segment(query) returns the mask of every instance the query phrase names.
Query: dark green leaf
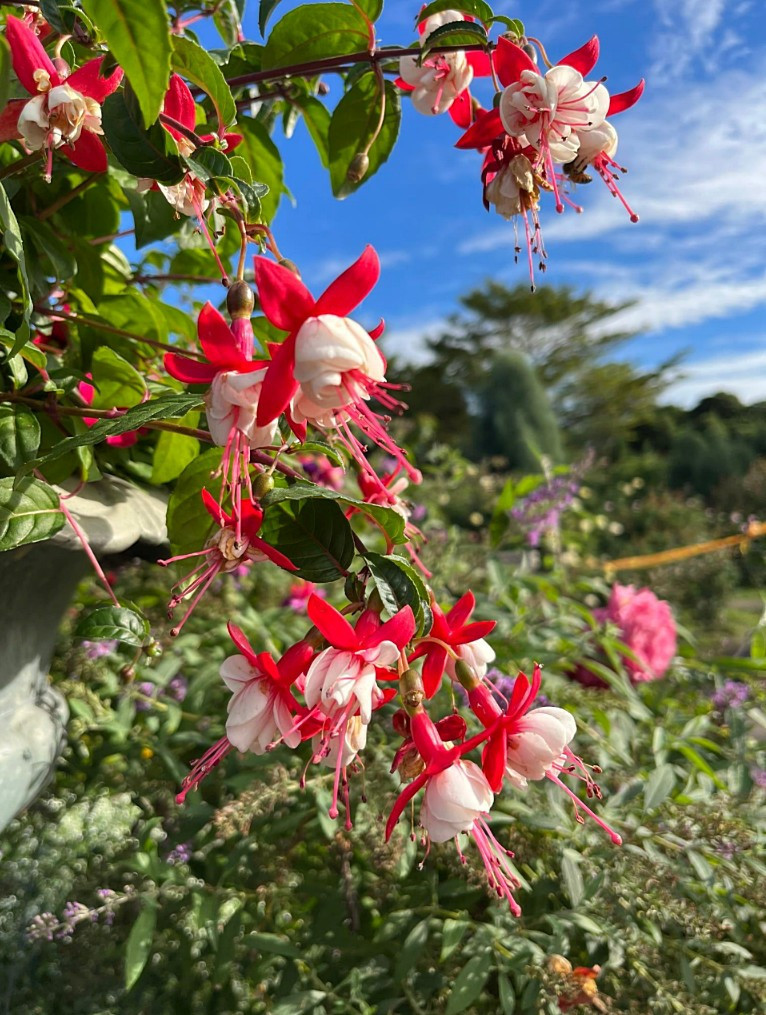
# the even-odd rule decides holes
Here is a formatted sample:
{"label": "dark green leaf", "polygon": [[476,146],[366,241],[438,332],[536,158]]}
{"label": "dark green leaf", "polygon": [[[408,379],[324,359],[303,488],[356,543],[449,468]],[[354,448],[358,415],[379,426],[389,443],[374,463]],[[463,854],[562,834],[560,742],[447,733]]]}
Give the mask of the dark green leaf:
{"label": "dark green leaf", "polygon": [[[37,369],[41,370],[46,368],[47,358],[44,352],[31,342],[28,342],[19,349],[17,354]],[[0,328],[0,344],[9,350],[8,356],[10,356],[10,351],[14,346],[16,342],[16,336],[12,333]]]}
{"label": "dark green leaf", "polygon": [[151,190],[141,194],[132,189],[126,189],[125,194],[133,215],[136,245],[138,249],[148,244],[165,238],[180,229],[180,222],[174,210],[161,192]]}
{"label": "dark green leaf", "polygon": [[561,871],[564,884],[572,908],[576,908],[582,900],[584,895],[584,889],[583,880],[579,865],[579,854],[571,849],[565,847],[561,864]]}
{"label": "dark green leaf", "polygon": [[401,981],[416,964],[428,940],[429,932],[429,919],[425,918],[417,923],[405,938],[395,964],[393,976],[395,981]]}
{"label": "dark green leaf", "polygon": [[128,408],[142,404],[147,391],[146,384],[141,374],[124,358],[107,346],[102,346],[94,352],[91,363],[92,380],[95,390],[92,406],[97,409]]}
{"label": "dark green leaf", "polygon": [[509,978],[504,973],[500,973],[498,977],[498,989],[500,1004],[503,1015],[513,1015],[516,1009],[515,1000],[515,994]]}
{"label": "dark green leaf", "polygon": [[261,197],[263,220],[269,223],[276,212],[281,196],[284,192],[282,159],[277,148],[263,125],[257,121],[248,117],[238,124],[238,132],[242,134],[244,140],[237,149],[237,153],[245,158],[250,168],[253,180],[266,185],[269,192]]}
{"label": "dark green leaf", "polygon": [[420,60],[421,64],[426,58],[432,48],[442,46],[455,47],[472,46],[480,42],[487,42],[487,32],[479,23],[461,21],[442,25],[429,34],[421,49]]}
{"label": "dark green leaf", "polygon": [[416,24],[420,24],[431,16],[446,11],[455,11],[475,17],[485,24],[489,23],[493,16],[493,12],[489,5],[482,0],[442,0],[434,0],[416,14],[415,18]]}
{"label": "dark green leaf", "polygon": [[147,620],[132,610],[125,607],[107,606],[99,606],[78,621],[73,633],[74,637],[91,641],[104,640],[115,640],[138,648],[144,644],[149,634],[149,625]]}
{"label": "dark green leaf", "polygon": [[143,117],[143,125],[148,127],[156,121],[162,107],[169,83],[171,48],[170,26],[164,0],[82,0],[83,8],[105,39],[114,58],[122,68],[137,98]]}
{"label": "dark green leaf", "polygon": [[14,490],[14,478],[0,479],[0,552],[23,545],[48,539],[64,526],[65,520],[59,509],[59,497],[51,487],[35,479],[27,478],[20,481]]}
{"label": "dark green leaf", "polygon": [[432,619],[428,590],[419,574],[407,561],[395,555],[384,556],[376,553],[365,553],[364,558],[368,566],[373,587],[378,593],[388,613],[392,615],[407,604],[411,607],[417,624],[417,634],[421,635],[430,630]]}
{"label": "dark green leaf", "polygon": [[392,508],[380,505],[372,505],[329,488],[301,482],[297,482],[291,486],[274,489],[263,500],[264,506],[289,501],[296,501],[310,499],[323,499],[340,501],[366,514],[383,528],[390,539],[395,543],[405,542],[404,527],[405,523],[403,517]]}
{"label": "dark green leaf", "polygon": [[101,419],[84,433],[65,439],[33,463],[35,467],[52,461],[78,448],[94,445],[102,442],[109,436],[125,433],[157,420],[175,419],[198,407],[201,401],[199,396],[182,393],[173,393],[145,402],[130,409],[123,415],[114,419]]}
{"label": "dark green leaf", "polygon": [[206,92],[213,104],[221,128],[229,128],[236,120],[236,106],[229,87],[220,68],[206,50],[189,38],[176,36],[173,41],[172,65],[174,70]]}
{"label": "dark green leaf", "polygon": [[22,465],[35,457],[39,448],[41,433],[40,425],[35,414],[24,408],[4,404],[0,404],[0,468],[7,475],[14,474]]}
{"label": "dark green leaf", "polygon": [[266,26],[271,15],[281,0],[260,0],[259,11],[259,29],[263,37],[265,37]]}
{"label": "dark green leaf", "polygon": [[455,950],[459,945],[470,925],[469,921],[447,918],[444,922],[442,932],[442,942],[440,956],[440,962],[444,962]]}
{"label": "dark green leaf", "polygon": [[37,257],[33,255],[30,261],[30,267],[38,265],[47,270],[46,274],[61,282],[69,281],[77,272],[77,264],[70,245],[62,238],[60,232],[55,231],[48,222],[42,221],[26,216],[19,216],[19,224]]}
{"label": "dark green leaf", "polygon": [[319,3],[299,7],[285,15],[273,29],[265,45],[262,64],[264,71],[367,50],[370,46],[369,29],[363,16],[351,6],[338,3]]}
{"label": "dark green leaf", "polygon": [[193,174],[205,183],[210,177],[222,176],[232,176],[231,162],[224,153],[210,146],[205,146],[198,148],[184,160]]}
{"label": "dark green leaf", "polygon": [[40,9],[45,19],[55,31],[62,35],[68,34],[68,30],[62,18],[57,0],[40,0]]}
{"label": "dark green leaf", "polygon": [[658,767],[648,779],[644,788],[644,807],[647,811],[657,807],[669,796],[675,786],[676,776],[672,765],[666,764]]}
{"label": "dark green leaf", "polygon": [[158,124],[152,125],[148,130],[144,129],[137,100],[129,85],[109,96],[104,103],[102,123],[107,143],[122,166],[132,175],[142,178],[149,178],[168,185],[178,183],[184,175],[184,168],[178,155],[175,143],[167,131]]}
{"label": "dark green leaf", "polygon": [[[23,305],[25,323],[27,322],[32,309],[32,303],[29,286],[23,243],[17,219],[11,205],[4,187],[0,183],[0,230],[3,235],[3,244],[7,252],[17,264],[17,273]],[[19,351],[29,338],[28,329],[20,329],[15,343],[8,355],[13,356]]]}
{"label": "dark green leaf", "polygon": [[448,1000],[446,1011],[446,1015],[457,1015],[471,1005],[479,996],[489,976],[491,969],[491,955],[488,951],[470,959],[457,976]]}
{"label": "dark green leaf", "polygon": [[212,448],[200,455],[185,468],[176,482],[168,504],[167,519],[168,535],[173,552],[181,554],[201,549],[211,529],[212,519],[203,506],[201,492],[204,487],[217,499],[221,488],[221,477],[212,475],[220,468],[222,449]]}
{"label": "dark green leaf", "polygon": [[157,916],[157,909],[154,901],[148,900],[144,905],[128,936],[125,952],[125,986],[128,991],[134,986],[141,974],[149,957]]}
{"label": "dark green leaf", "polygon": [[347,174],[357,154],[363,152],[376,130],[380,119],[381,95],[378,80],[374,73],[366,73],[347,91],[332,114],[328,135],[330,171],[333,194],[337,197],[344,197],[355,190],[373,175],[388,158],[398,137],[401,118],[400,98],[392,82],[385,81],[385,115],[382,128],[368,152],[369,166],[361,181],[349,181]]}
{"label": "dark green leaf", "polygon": [[261,535],[272,546],[282,553],[297,566],[296,576],[312,582],[325,583],[346,576],[354,555],[354,545],[351,527],[339,505],[330,500],[316,498],[309,500],[288,501],[267,507]]}

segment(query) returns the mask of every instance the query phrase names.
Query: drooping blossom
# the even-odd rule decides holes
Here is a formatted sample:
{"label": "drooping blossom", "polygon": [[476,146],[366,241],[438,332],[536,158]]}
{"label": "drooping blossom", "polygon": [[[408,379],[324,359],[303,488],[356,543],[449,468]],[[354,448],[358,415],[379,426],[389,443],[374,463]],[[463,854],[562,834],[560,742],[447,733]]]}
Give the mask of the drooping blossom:
{"label": "drooping blossom", "polygon": [[[388,507],[397,512],[404,521],[404,534],[407,541],[405,546],[413,562],[428,579],[432,575],[422,562],[417,551],[417,543],[426,539],[423,533],[411,520],[412,511],[410,506],[401,496],[409,485],[409,478],[402,474],[401,466],[395,460],[390,471],[384,472],[373,481],[367,472],[359,472],[356,477],[364,502],[368,504]],[[387,552],[392,552],[394,546],[383,526],[378,524],[387,543]],[[346,513],[348,517],[361,509],[351,506]],[[375,516],[367,515],[372,522],[376,523]],[[422,474],[418,473],[419,481]]]}
{"label": "drooping blossom", "polygon": [[226,734],[193,765],[176,799],[181,804],[190,790],[195,789],[206,775],[234,748],[241,752],[264,753],[277,736],[291,748],[297,747],[303,737],[296,727],[294,715],[305,711],[292,694],[291,688],[305,671],[313,654],[313,648],[304,640],[290,647],[276,663],[268,653],[255,653],[241,629],[229,621],[228,631],[240,654],[226,658],[219,671],[226,685],[233,693],[228,705]]}
{"label": "drooping blossom", "polygon": [[506,899],[513,915],[521,915],[512,891],[521,884],[508,863],[510,852],[500,845],[487,823],[487,815],[494,801],[493,792],[480,767],[462,756],[487,738],[486,731],[456,746],[443,741],[435,725],[421,705],[410,717],[411,737],[423,763],[423,770],[402,791],[396,801],[386,824],[386,841],[390,836],[406,806],[421,789],[426,789],[419,817],[430,842],[443,842],[454,837],[461,859],[466,862],[460,850],[459,835],[466,832],[473,839],[483,863],[490,889],[500,897]]}
{"label": "drooping blossom", "polygon": [[[104,439],[107,445],[117,447],[130,447],[136,444],[141,436],[150,432],[147,428],[141,428],[120,434],[108,436]],[[91,405],[95,397],[95,387],[88,381],[81,381],[77,387],[78,394],[86,405]],[[95,417],[83,417],[83,423],[90,428],[100,421]],[[150,397],[146,392],[146,398]]]}
{"label": "drooping blossom", "polygon": [[[483,52],[466,52],[458,50],[450,53],[430,53],[421,63],[416,55],[400,57],[399,70],[400,76],[396,83],[398,87],[409,93],[415,110],[425,115],[436,115],[448,111],[458,126],[467,127],[472,120],[472,106],[469,85],[475,76],[487,76],[490,72],[489,56]],[[420,23],[418,27],[422,45],[436,29],[443,25],[473,19],[456,10],[446,10],[430,16]]]}
{"label": "drooping blossom", "polygon": [[353,827],[352,823],[348,773],[349,769],[356,770],[358,755],[366,747],[368,724],[357,714],[348,719],[341,731],[337,731],[329,736],[323,732],[315,734],[312,739],[312,763],[323,765],[335,771],[333,798],[329,813],[334,819],[339,813],[337,804],[339,789],[342,791],[346,815],[345,826],[348,831]]}
{"label": "drooping blossom", "polygon": [[386,362],[373,341],[382,333],[383,323],[369,333],[346,315],[368,295],[379,277],[380,266],[376,252],[368,245],[358,260],[330,284],[316,301],[294,272],[263,257],[255,257],[255,278],[263,312],[272,325],[288,333],[284,341],[273,349],[273,357],[267,371],[256,417],[259,427],[271,424],[284,412],[297,435],[303,439],[307,422],[321,429],[332,429],[358,464],[375,481],[375,474],[366,458],[365,450],[348,425],[355,422],[363,434],[396,459],[415,483],[421,477],[386,430],[388,418],[379,416],[367,405],[371,397],[390,410],[402,407],[391,395],[385,377]]}
{"label": "drooping blossom", "polygon": [[342,489],[346,474],[343,467],[335,464],[325,455],[319,455],[314,457],[299,456],[300,463],[304,471],[314,483],[338,491]]}
{"label": "drooping blossom", "polygon": [[242,565],[255,561],[269,560],[288,571],[297,571],[296,566],[284,555],[264,541],[258,534],[263,521],[264,512],[257,503],[243,499],[238,513],[227,513],[207,490],[203,488],[201,496],[206,510],[219,527],[208,539],[204,549],[158,561],[162,567],[179,561],[199,557],[203,560],[188,574],[173,586],[173,593],[168,605],[169,615],[183,600],[193,597],[190,605],[182,619],[170,632],[176,636],[204,594],[218,575],[234,571]]}
{"label": "drooping blossom", "polygon": [[28,100],[11,100],[0,115],[0,141],[19,137],[29,151],[43,151],[45,155],[45,178],[51,180],[53,151],[58,149],[77,167],[89,172],[104,172],[107,168],[107,156],[101,139],[101,104],[121,83],[123,72],[119,67],[106,77],[100,76],[105,57],[89,60],[71,74],[63,61],[52,62],[35,33],[23,20],[10,16],[6,19],[6,35],[10,48],[13,67],[21,85],[33,97]]}
{"label": "drooping blossom", "polygon": [[428,636],[422,640],[410,658],[410,662],[425,656],[422,672],[423,684],[427,699],[433,697],[440,685],[445,670],[455,680],[455,665],[458,659],[465,663],[479,680],[486,674],[488,664],[494,660],[495,654],[484,638],[495,628],[496,621],[476,621],[469,623],[476,604],[474,595],[470,591],[465,593],[451,609],[445,614],[436,603],[432,603],[433,624]]}

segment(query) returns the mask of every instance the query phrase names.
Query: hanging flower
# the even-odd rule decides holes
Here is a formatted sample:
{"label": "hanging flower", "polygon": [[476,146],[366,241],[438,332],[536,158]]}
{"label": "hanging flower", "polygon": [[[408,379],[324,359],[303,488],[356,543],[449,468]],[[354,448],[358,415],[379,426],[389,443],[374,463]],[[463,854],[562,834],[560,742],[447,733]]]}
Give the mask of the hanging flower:
{"label": "hanging flower", "polygon": [[455,680],[455,666],[458,659],[463,661],[479,680],[485,676],[488,664],[494,660],[495,653],[484,639],[495,627],[496,621],[480,621],[468,622],[475,608],[475,598],[470,591],[464,594],[446,615],[436,603],[432,603],[433,624],[428,636],[422,640],[410,658],[410,662],[425,656],[422,672],[423,685],[427,698],[431,698],[439,688],[445,670]]}
{"label": "hanging flower", "polygon": [[29,151],[46,151],[46,180],[51,179],[53,151],[59,149],[77,167],[90,172],[104,172],[107,168],[107,156],[99,135],[103,134],[101,123],[101,104],[120,84],[124,72],[118,68],[107,77],[100,76],[105,57],[88,61],[72,73],[54,65],[34,31],[22,20],[9,16],[6,21],[6,36],[10,47],[13,68],[21,84],[32,97],[28,100],[12,100],[0,116],[0,141],[20,137]]}

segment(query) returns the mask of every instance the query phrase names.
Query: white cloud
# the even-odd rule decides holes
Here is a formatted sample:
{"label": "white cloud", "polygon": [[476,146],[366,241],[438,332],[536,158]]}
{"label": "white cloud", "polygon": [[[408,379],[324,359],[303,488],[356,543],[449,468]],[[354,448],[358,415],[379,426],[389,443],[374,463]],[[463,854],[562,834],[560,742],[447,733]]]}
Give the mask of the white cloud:
{"label": "white cloud", "polygon": [[664,75],[680,77],[698,56],[705,55],[711,49],[715,34],[721,23],[727,0],[655,0],[655,5],[662,30],[656,34],[654,46],[654,63],[651,70],[652,75]]}
{"label": "white cloud", "polygon": [[426,347],[426,340],[439,334],[448,326],[447,318],[433,318],[410,321],[405,321],[400,325],[388,322],[385,334],[382,340],[385,353],[390,356],[395,355],[405,362],[417,365],[427,362],[430,358],[430,354]]}
{"label": "white cloud", "polygon": [[698,403],[701,398],[723,391],[734,393],[746,404],[766,399],[766,351],[749,351],[739,356],[717,357],[691,364],[684,368],[682,376],[664,394],[663,401],[690,407]]}

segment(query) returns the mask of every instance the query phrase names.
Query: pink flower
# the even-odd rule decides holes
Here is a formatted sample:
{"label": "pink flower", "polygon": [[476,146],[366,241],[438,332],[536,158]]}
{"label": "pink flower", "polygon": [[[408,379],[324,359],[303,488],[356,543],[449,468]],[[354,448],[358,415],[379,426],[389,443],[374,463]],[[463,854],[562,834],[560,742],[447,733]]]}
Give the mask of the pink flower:
{"label": "pink flower", "polygon": [[630,676],[631,682],[636,683],[659,679],[666,673],[676,652],[677,644],[676,628],[671,608],[666,601],[661,600],[648,588],[635,589],[633,585],[625,586],[615,583],[607,606],[593,611],[594,617],[602,623],[608,622],[614,624],[619,630],[619,637],[632,652],[636,660],[623,655],[623,662]]}
{"label": "pink flower", "polygon": [[552,706],[545,706],[530,711],[518,721],[512,732],[508,731],[505,775],[517,789],[526,789],[528,780],[537,781],[543,779],[556,767],[559,771],[568,763],[563,752],[576,733],[576,724],[572,715],[566,710]]}
{"label": "pink flower", "polygon": [[297,613],[306,613],[307,609],[308,601],[312,595],[316,595],[320,598],[326,598],[326,591],[312,582],[301,580],[290,586],[288,596],[283,600],[282,605],[287,607]]}
{"label": "pink flower", "polygon": [[[149,433],[149,429],[143,427],[136,430],[132,430],[118,435],[107,436],[105,440],[107,445],[115,447],[130,447],[136,444],[140,436]],[[77,390],[81,398],[87,405],[91,405],[95,396],[95,387],[87,381],[82,381],[77,385]],[[95,417],[84,417],[83,421],[88,428],[93,426],[100,420]],[[150,397],[146,392],[146,398]]]}
{"label": "pink flower", "polygon": [[70,75],[63,61],[52,62],[35,32],[22,20],[9,16],[6,22],[6,36],[10,45],[13,68],[21,84],[32,97],[28,100],[11,100],[0,116],[0,139],[21,138],[30,151],[47,150],[46,177],[49,181],[52,170],[52,152],[58,148],[75,165],[88,172],[104,172],[107,168],[107,156],[99,135],[104,134],[101,125],[101,103],[119,86],[124,72],[118,68],[107,77],[100,76],[104,57],[88,61]]}
{"label": "pink flower", "polygon": [[445,842],[463,832],[468,832],[476,820],[489,812],[494,801],[494,796],[486,779],[478,765],[471,761],[457,760],[448,768],[434,775],[427,783],[420,814],[420,821],[433,842]]}

